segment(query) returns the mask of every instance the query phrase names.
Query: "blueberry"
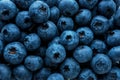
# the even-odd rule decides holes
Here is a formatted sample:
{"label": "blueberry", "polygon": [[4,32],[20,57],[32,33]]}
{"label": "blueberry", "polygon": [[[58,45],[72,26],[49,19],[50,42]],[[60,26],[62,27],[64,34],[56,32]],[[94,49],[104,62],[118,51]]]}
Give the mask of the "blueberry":
{"label": "blueberry", "polygon": [[28,35],[24,32],[21,32],[21,36],[19,40],[17,41],[23,42],[24,40],[24,38]]}
{"label": "blueberry", "polygon": [[84,63],[90,61],[92,58],[93,53],[91,48],[85,45],[80,45],[82,46],[77,47],[74,52],[73,55],[74,58],[80,63]]}
{"label": "blueberry", "polygon": [[5,41],[9,42],[18,40],[20,37],[21,33],[18,27],[14,24],[10,23],[11,24],[7,24],[2,28],[1,32],[3,35]]}
{"label": "blueberry", "polygon": [[47,47],[45,46],[40,46],[40,48],[38,50],[36,55],[41,56],[43,59],[45,57],[46,53],[46,51]]}
{"label": "blueberry", "polygon": [[120,5],[120,1],[118,0],[114,0],[117,6],[117,9]]}
{"label": "blueberry", "polygon": [[68,50],[72,50],[77,47],[77,46],[79,43],[79,38],[78,34],[74,31],[70,30],[66,30],[65,32],[64,30],[60,36],[60,42],[63,46],[64,44],[64,47]]}
{"label": "blueberry", "polygon": [[60,44],[60,37],[56,36],[58,37],[56,37],[48,44],[49,46],[53,44]]}
{"label": "blueberry", "polygon": [[11,64],[20,64],[23,60],[27,54],[26,50],[23,44],[19,42],[14,42],[10,43],[5,46],[3,55],[5,60]]}
{"label": "blueberry", "polygon": [[[30,16],[29,15],[28,11],[22,11],[18,13],[16,17],[16,22],[17,26],[18,26],[22,29],[27,29],[31,27],[32,25],[32,21]],[[21,19],[21,17],[22,17],[22,18]]]}
{"label": "blueberry", "polygon": [[61,0],[58,5],[59,8],[62,14],[66,16],[72,16],[76,14],[79,9],[79,6],[77,2],[75,1],[77,0]]}
{"label": "blueberry", "polygon": [[53,73],[46,79],[49,80],[64,80],[63,74],[62,76],[60,73]]}
{"label": "blueberry", "polygon": [[32,33],[28,35],[24,38],[24,44],[28,51],[33,51],[39,48],[41,44],[41,40],[37,34],[36,33]]}
{"label": "blueberry", "polygon": [[14,2],[17,6],[19,8],[22,10],[27,10],[30,6],[35,0],[14,0]]}
{"label": "blueberry", "polygon": [[4,0],[0,1],[0,20],[6,20],[4,21],[9,20],[15,17],[17,13],[17,7],[16,6],[12,1],[8,0]]}
{"label": "blueberry", "polygon": [[108,80],[119,80],[120,78],[120,68],[116,67],[113,67],[107,75],[106,77],[105,75],[105,79]]}
{"label": "blueberry", "polygon": [[54,63],[60,63],[64,60],[66,56],[66,52],[64,47],[62,45],[58,44],[54,44],[52,45],[51,45],[47,48],[46,53],[46,58],[49,58],[50,61]]}
{"label": "blueberry", "polygon": [[[89,23],[92,17],[92,14],[90,10],[86,9],[81,9],[77,12],[79,13],[75,16],[75,22],[81,26],[86,25]],[[87,16],[86,17],[86,15],[87,15]]]}
{"label": "blueberry", "polygon": [[99,53],[106,53],[107,49],[107,46],[104,41],[98,39],[94,39],[96,40],[93,40],[90,46],[93,51],[94,54]]}
{"label": "blueberry", "polygon": [[78,64],[73,58],[66,58],[66,60],[61,64],[60,69],[62,75],[67,79],[69,79],[74,80],[79,74],[81,69],[80,68],[79,62]]}
{"label": "blueberry", "polygon": [[12,73],[9,66],[8,66],[4,64],[0,64],[0,80],[11,80],[11,77]]}
{"label": "blueberry", "polygon": [[100,35],[105,33],[109,28],[109,24],[108,26],[109,21],[106,17],[98,15],[99,16],[95,16],[92,20],[90,25],[92,30],[96,35]]}
{"label": "blueberry", "polygon": [[54,0],[41,0],[45,2],[51,7],[55,6],[57,4],[57,0],[52,1]]}
{"label": "blueberry", "polygon": [[91,43],[94,38],[94,35],[91,29],[87,27],[81,27],[76,30],[78,31],[76,31],[79,36],[80,43],[85,44],[87,45]]}
{"label": "blueberry", "polygon": [[50,11],[49,7],[45,2],[41,1],[35,1],[34,4],[33,2],[29,8],[29,13],[34,22],[38,23],[42,23],[47,21],[49,19],[50,15]]}
{"label": "blueberry", "polygon": [[58,33],[58,31],[56,25],[51,21],[47,21],[49,22],[43,23],[43,24],[38,26],[37,31],[38,35],[42,38],[41,39],[48,41],[46,40],[52,40]]}
{"label": "blueberry", "polygon": [[[51,8],[50,11],[50,20],[54,22],[57,22],[59,18],[60,14],[60,11],[58,7],[55,6]],[[54,0],[54,1],[55,1],[56,0]],[[53,2],[53,1],[52,0],[52,2]]]}
{"label": "blueberry", "polygon": [[114,1],[112,0],[102,0],[98,5],[98,10],[100,13],[100,14],[105,16],[109,18],[116,12],[116,5]]}
{"label": "blueberry", "polygon": [[3,53],[4,47],[4,43],[1,39],[0,42],[0,55],[4,54]]}
{"label": "blueberry", "polygon": [[24,63],[26,68],[30,70],[31,71],[35,71],[40,69],[40,67],[41,69],[43,65],[43,61],[41,57],[33,55],[29,55],[31,56],[27,56],[25,59]]}
{"label": "blueberry", "polygon": [[96,54],[93,58],[91,62],[91,66],[95,73],[100,74],[104,74],[109,72],[112,66],[112,64],[111,60],[107,55],[99,53],[100,54]]}
{"label": "blueberry", "polygon": [[120,40],[119,34],[120,36],[120,30],[116,29],[117,30],[108,31],[108,34],[106,38],[106,41],[109,46],[119,46],[120,44],[119,40]]}
{"label": "blueberry", "polygon": [[20,65],[16,67],[13,69],[13,74],[16,80],[32,80],[32,73],[28,70],[26,70],[28,69],[24,67],[26,66]]}
{"label": "blueberry", "polygon": [[119,63],[120,61],[120,46],[116,46],[112,48],[111,48],[108,53],[108,56],[112,59],[113,63]]}
{"label": "blueberry", "polygon": [[120,7],[119,7],[116,12],[114,16],[114,24],[118,27],[120,27],[120,23],[119,25],[120,21]]}
{"label": "blueberry", "polygon": [[90,69],[83,69],[79,76],[78,80],[97,80],[96,74]]}
{"label": "blueberry", "polygon": [[51,70],[48,68],[42,68],[42,69],[35,73],[34,78],[34,80],[47,80],[47,79],[51,73]]}
{"label": "blueberry", "polygon": [[99,0],[79,0],[79,3],[81,7],[85,8],[90,9],[94,8],[98,1]]}
{"label": "blueberry", "polygon": [[62,16],[61,16],[58,21],[57,24],[58,29],[61,31],[68,30],[72,30],[74,27],[74,23],[72,19],[73,18]]}

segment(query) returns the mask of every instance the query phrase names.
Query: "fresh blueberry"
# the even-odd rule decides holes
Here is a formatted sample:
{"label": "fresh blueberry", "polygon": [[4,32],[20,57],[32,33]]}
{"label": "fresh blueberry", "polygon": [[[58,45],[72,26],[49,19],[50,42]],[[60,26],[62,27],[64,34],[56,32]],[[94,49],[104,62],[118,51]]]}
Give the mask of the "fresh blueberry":
{"label": "fresh blueberry", "polygon": [[5,46],[3,55],[5,60],[10,63],[13,64],[20,64],[23,60],[27,54],[26,50],[23,44],[19,42],[13,42],[11,43],[10,43]]}
{"label": "fresh blueberry", "polygon": [[35,73],[34,76],[34,80],[47,80],[47,79],[52,72],[51,71],[49,68],[42,68],[42,69]]}
{"label": "fresh blueberry", "polygon": [[50,40],[52,40],[58,33],[58,31],[56,25],[51,21],[47,21],[49,22],[43,23],[43,24],[38,26],[37,31],[38,35],[40,36],[42,40],[47,40],[45,41]]}
{"label": "fresh blueberry", "polygon": [[28,35],[24,32],[21,32],[21,36],[19,40],[17,41],[23,42],[24,40],[24,38]]}
{"label": "fresh blueberry", "polygon": [[95,74],[96,73],[92,73],[94,72],[90,69],[83,69],[79,76],[78,80],[97,80],[97,78]]}
{"label": "fresh blueberry", "polygon": [[8,66],[4,64],[0,64],[0,80],[11,80],[11,77],[12,73],[9,66]]}
{"label": "fresh blueberry", "polygon": [[113,67],[107,75],[106,77],[105,75],[105,80],[119,80],[120,78],[120,68],[117,67]]}
{"label": "fresh blueberry", "polygon": [[41,44],[41,40],[37,34],[36,33],[32,33],[28,35],[24,38],[24,44],[28,51],[33,51],[39,48]]}
{"label": "fresh blueberry", "polygon": [[52,7],[56,5],[58,0],[41,0],[47,3],[50,7]]}
{"label": "fresh blueberry", "polygon": [[16,17],[16,22],[17,26],[18,26],[22,29],[27,29],[31,27],[32,25],[31,17],[29,15],[28,11],[22,11],[18,13]]}
{"label": "fresh blueberry", "polygon": [[120,23],[119,25],[120,21],[120,7],[119,7],[116,12],[114,16],[114,24],[119,27],[120,27]]}
{"label": "fresh blueberry", "polygon": [[68,50],[72,50],[77,47],[77,46],[79,43],[79,38],[78,34],[74,31],[71,30],[67,30],[63,32],[62,33],[60,36],[60,42],[63,46],[64,44],[64,47]]}
{"label": "fresh blueberry", "polygon": [[[75,17],[75,22],[81,26],[86,25],[89,23],[92,17],[92,14],[90,10],[86,9],[80,9],[80,10],[76,16]],[[87,15],[87,16],[86,17],[86,15]]]}
{"label": "fresh blueberry", "polygon": [[90,61],[92,58],[93,53],[91,48],[85,45],[80,45],[82,46],[77,47],[74,52],[73,55],[74,58],[80,63],[84,63]]}
{"label": "fresh blueberry", "polygon": [[50,11],[49,7],[45,2],[41,1],[34,1],[29,8],[29,13],[34,22],[38,23],[42,23],[47,21],[49,19],[50,15]]}
{"label": "fresh blueberry", "polygon": [[50,61],[54,63],[60,63],[64,60],[66,56],[66,52],[64,47],[62,45],[58,44],[54,44],[52,45],[51,45],[47,48],[46,53],[46,58],[49,58]]}
{"label": "fresh blueberry", "polygon": [[99,16],[96,16],[92,19],[91,24],[92,25],[90,25],[92,30],[96,35],[100,35],[105,33],[109,28],[109,24],[108,26],[109,21],[106,17],[98,15]]}
{"label": "fresh blueberry", "polygon": [[14,2],[17,6],[19,9],[23,10],[27,10],[30,6],[35,0],[14,0]]}
{"label": "fresh blueberry", "polygon": [[53,44],[60,44],[60,37],[56,36],[58,37],[56,37],[48,44],[49,46]]}
{"label": "fresh blueberry", "polygon": [[71,17],[69,17],[61,16],[58,21],[57,24],[58,29],[61,31],[68,30],[72,30],[74,26],[74,23]]}
{"label": "fresh blueberry", "polygon": [[113,63],[119,63],[120,61],[120,46],[116,46],[112,48],[111,48],[108,53],[108,56],[112,59]]}
{"label": "fresh blueberry", "polygon": [[116,5],[114,1],[112,0],[102,0],[98,5],[98,10],[100,13],[100,14],[105,16],[109,18],[116,12]]}
{"label": "fresh blueberry", "polygon": [[62,14],[66,16],[71,16],[75,15],[78,11],[79,10],[79,6],[77,2],[75,1],[77,0],[61,0],[58,5],[59,8]]}
{"label": "fresh blueberry", "polygon": [[32,80],[32,73],[26,68],[24,67],[26,66],[20,65],[16,67],[13,69],[13,74],[16,80]]}
{"label": "fresh blueberry", "polygon": [[95,73],[99,74],[103,74],[107,73],[111,70],[112,64],[111,60],[107,55],[99,53],[100,54],[96,54],[93,58],[91,62],[91,66]]}
{"label": "fresh blueberry", "polygon": [[65,80],[71,79],[69,80],[74,80],[79,74],[81,69],[80,68],[79,62],[78,64],[73,58],[66,58],[66,60],[61,64],[60,69],[61,73],[64,77],[65,78],[67,79]]}
{"label": "fresh blueberry", "polygon": [[21,33],[18,27],[14,24],[10,23],[11,24],[7,24],[2,28],[1,32],[3,35],[5,41],[9,42],[18,40],[20,37]]}
{"label": "fresh blueberry", "polygon": [[117,30],[108,31],[108,34],[106,38],[106,41],[109,46],[119,46],[120,44],[120,39],[119,34],[120,36],[120,30],[116,29]]}
{"label": "fresh blueberry", "polygon": [[[58,8],[55,6],[51,8],[50,11],[50,20],[54,22],[57,22],[59,18],[60,14],[60,12],[59,8]],[[52,2],[53,2],[53,1],[52,0]]]}
{"label": "fresh blueberry", "polygon": [[0,3],[0,20],[6,20],[4,21],[9,20],[15,17],[17,13],[17,7],[16,6],[12,1],[8,0],[1,0]]}
{"label": "fresh blueberry", "polygon": [[41,57],[33,55],[29,55],[31,56],[27,56],[25,59],[24,63],[26,68],[30,70],[31,71],[35,71],[40,69],[40,67],[41,69],[43,65],[43,61]]}
{"label": "fresh blueberry", "polygon": [[60,73],[53,73],[46,79],[49,80],[64,80],[63,74],[62,76]]}
{"label": "fresh blueberry", "polygon": [[94,8],[98,1],[99,0],[79,0],[79,3],[81,7],[85,8],[90,9]]}
{"label": "fresh blueberry", "polygon": [[93,51],[94,54],[99,53],[106,53],[107,49],[107,47],[104,41],[96,39],[94,40],[93,40],[90,46]]}
{"label": "fresh blueberry", "polygon": [[43,59],[45,57],[46,53],[46,51],[47,47],[45,46],[40,46],[40,49],[39,47],[36,55],[41,56]]}
{"label": "fresh blueberry", "polygon": [[87,45],[91,43],[94,38],[94,35],[91,29],[87,27],[81,27],[76,30],[78,31],[76,31],[79,36],[80,43],[82,44],[86,44]]}

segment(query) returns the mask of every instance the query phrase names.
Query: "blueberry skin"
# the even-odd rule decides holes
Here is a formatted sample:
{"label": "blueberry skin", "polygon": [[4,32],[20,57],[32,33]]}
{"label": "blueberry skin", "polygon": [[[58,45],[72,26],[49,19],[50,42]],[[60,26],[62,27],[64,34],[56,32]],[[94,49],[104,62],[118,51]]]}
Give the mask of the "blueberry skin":
{"label": "blueberry skin", "polygon": [[90,46],[93,51],[94,54],[99,53],[106,53],[107,49],[107,47],[104,41],[98,39],[94,39],[96,40],[93,40]]}
{"label": "blueberry skin", "polygon": [[100,13],[100,14],[105,16],[109,18],[116,12],[116,3],[112,0],[102,0],[98,5],[98,10]]}
{"label": "blueberry skin", "polygon": [[23,44],[19,42],[14,42],[10,43],[5,46],[3,55],[5,60],[11,64],[20,64],[23,60],[27,54],[26,50]]}
{"label": "blueberry skin", "polygon": [[95,74],[96,73],[92,73],[94,72],[90,69],[83,69],[78,78],[78,80],[97,80],[97,78]]}
{"label": "blueberry skin", "polygon": [[10,42],[18,40],[20,37],[21,33],[18,27],[14,24],[10,23],[11,24],[7,24],[2,28],[1,32],[3,35],[4,39],[6,42]]}
{"label": "blueberry skin", "polygon": [[60,31],[71,30],[74,28],[74,23],[72,19],[73,18],[62,16],[61,16],[58,21],[57,24],[57,26]]}
{"label": "blueberry skin", "polygon": [[[30,16],[29,15],[28,11],[22,11],[17,14],[15,22],[16,22],[17,26],[18,26],[22,29],[25,30],[23,29],[27,29],[31,27],[32,25],[32,21]],[[22,17],[22,18],[21,19],[21,17]]]}
{"label": "blueberry skin", "polygon": [[98,0],[79,0],[79,3],[81,7],[89,9],[95,8],[94,7],[98,2]]}
{"label": "blueberry skin", "polygon": [[79,6],[77,2],[75,1],[77,0],[61,0],[58,5],[58,9],[59,8],[61,13],[66,16],[71,16],[75,15],[78,11],[79,10]]}
{"label": "blueberry skin", "polygon": [[109,24],[108,26],[109,22],[109,21],[106,17],[99,15],[97,16],[95,16],[92,20],[90,25],[93,32],[97,35],[101,35],[105,33],[109,28]]}
{"label": "blueberry skin", "polygon": [[18,66],[13,69],[13,74],[16,80],[32,80],[32,74],[25,66],[21,65]]}
{"label": "blueberry skin", "polygon": [[64,60],[66,56],[66,52],[64,47],[60,44],[53,44],[49,46],[46,51],[46,58],[49,58],[50,61],[57,64],[58,63],[64,62],[62,61]]}
{"label": "blueberry skin", "polygon": [[41,56],[43,59],[45,57],[46,53],[46,51],[47,47],[45,46],[40,46],[40,48],[38,50],[36,55]]}
{"label": "blueberry skin", "polygon": [[34,78],[34,80],[47,80],[47,79],[52,72],[51,71],[49,68],[42,68],[42,69],[35,73]]}
{"label": "blueberry skin", "polygon": [[41,69],[43,65],[43,61],[42,58],[38,56],[30,55],[31,56],[27,56],[25,59],[24,63],[25,67],[31,71],[35,71],[40,69],[40,67]]}
{"label": "blueberry skin", "polygon": [[84,45],[77,47],[74,52],[73,55],[74,58],[80,63],[84,63],[90,61],[92,59],[93,53],[91,48],[85,45]]}
{"label": "blueberry skin", "polygon": [[120,68],[116,67],[113,67],[110,71],[105,78],[107,80],[119,80],[120,78]]}
{"label": "blueberry skin", "polygon": [[3,64],[0,64],[0,80],[11,80],[11,77],[12,73],[10,69],[7,65]]}
{"label": "blueberry skin", "polygon": [[4,45],[5,45],[3,41],[1,39],[0,42],[0,57],[3,53]]}
{"label": "blueberry skin", "polygon": [[53,73],[46,79],[49,80],[64,80],[63,74],[62,76],[60,73]]}
{"label": "blueberry skin", "polygon": [[120,39],[119,34],[120,36],[120,30],[116,29],[117,30],[113,30],[109,32],[108,33],[108,34],[106,38],[106,41],[109,46],[119,46],[120,44]]}
{"label": "blueberry skin", "polygon": [[41,23],[45,22],[49,19],[50,15],[50,11],[49,7],[45,2],[41,1],[34,1],[29,8],[29,14],[33,20],[33,21],[37,23]]}
{"label": "blueberry skin", "polygon": [[27,10],[30,6],[35,0],[14,0],[14,2],[17,6],[18,8],[23,10]]}
{"label": "blueberry skin", "polygon": [[58,0],[41,0],[47,3],[50,7],[52,7],[56,5]]}
{"label": "blueberry skin", "polygon": [[[92,14],[90,10],[86,9],[80,9],[80,10],[76,16],[75,17],[75,22],[81,26],[86,25],[89,23],[92,17]],[[86,15],[87,15],[87,16],[86,17]]]}
{"label": "blueberry skin", "polygon": [[53,44],[60,44],[60,37],[56,36],[58,37],[56,37],[47,45],[49,46]]}
{"label": "blueberry skin", "polygon": [[112,48],[111,48],[108,53],[108,56],[112,59],[113,63],[119,63],[120,59],[120,46],[116,46]]}
{"label": "blueberry skin", "polygon": [[64,49],[70,50],[74,50],[72,49],[76,48],[79,43],[79,38],[78,34],[74,31],[70,30],[66,30],[65,32],[64,30],[60,36],[60,43],[66,48]]}
{"label": "blueberry skin", "polygon": [[25,37],[28,35],[24,32],[21,32],[21,36],[19,40],[17,41],[22,42],[23,42]]}
{"label": "blueberry skin", "polygon": [[56,26],[52,21],[48,21],[48,22],[41,24],[43,25],[38,26],[37,30],[37,34],[41,37],[41,39],[46,41],[51,40],[58,34],[58,31]]}
{"label": "blueberry skin", "polygon": [[99,53],[100,54],[96,54],[93,58],[91,62],[91,66],[94,72],[98,74],[104,74],[109,72],[112,66],[112,64],[111,60],[107,55]]}
{"label": "blueberry skin", "polygon": [[[57,22],[59,18],[60,14],[60,11],[58,7],[55,6],[51,8],[50,11],[50,20],[54,22]],[[54,0],[54,1],[55,1],[56,0]],[[52,0],[52,2],[53,2],[53,1]]]}
{"label": "blueberry skin", "polygon": [[12,1],[8,0],[4,0],[0,1],[0,20],[6,20],[4,21],[9,20],[15,17],[17,13],[17,7],[16,6]]}
{"label": "blueberry skin", "polygon": [[66,58],[66,60],[61,64],[60,69],[61,74],[63,75],[66,80],[69,79],[74,80],[79,74],[81,69],[79,63],[78,63],[72,58]]}
{"label": "blueberry skin", "polygon": [[79,28],[78,28],[76,32],[79,36],[79,39],[80,43],[85,44],[87,45],[91,43],[94,38],[94,35],[92,31],[89,27],[81,27]]}
{"label": "blueberry skin", "polygon": [[120,17],[119,19],[120,15],[120,7],[119,7],[116,12],[114,16],[114,24],[118,27],[120,27],[120,23],[119,25],[120,21]]}
{"label": "blueberry skin", "polygon": [[35,33],[32,33],[28,35],[24,38],[24,42],[23,42],[28,51],[33,51],[39,48],[41,44],[41,40],[39,36]]}

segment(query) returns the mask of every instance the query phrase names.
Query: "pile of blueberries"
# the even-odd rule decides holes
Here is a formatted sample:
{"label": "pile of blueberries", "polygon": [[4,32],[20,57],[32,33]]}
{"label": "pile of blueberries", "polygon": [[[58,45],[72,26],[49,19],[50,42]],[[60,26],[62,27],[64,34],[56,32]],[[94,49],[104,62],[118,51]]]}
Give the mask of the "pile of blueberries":
{"label": "pile of blueberries", "polygon": [[120,6],[120,0],[0,0],[0,80],[120,80]]}

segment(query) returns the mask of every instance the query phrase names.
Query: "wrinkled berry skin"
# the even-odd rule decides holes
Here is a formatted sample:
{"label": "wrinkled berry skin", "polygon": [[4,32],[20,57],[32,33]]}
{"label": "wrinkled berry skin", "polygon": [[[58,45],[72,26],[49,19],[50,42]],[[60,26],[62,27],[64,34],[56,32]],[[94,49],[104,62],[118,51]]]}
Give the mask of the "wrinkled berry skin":
{"label": "wrinkled berry skin", "polygon": [[33,2],[29,8],[29,13],[31,17],[35,23],[41,23],[45,22],[49,19],[50,15],[50,8],[49,7],[45,2],[41,1],[35,1],[34,4]]}
{"label": "wrinkled berry skin", "polygon": [[17,13],[17,7],[16,6],[12,1],[8,0],[4,0],[0,1],[0,20],[2,20],[6,21],[11,19],[15,17]]}
{"label": "wrinkled berry skin", "polygon": [[4,39],[6,42],[10,42],[15,41],[19,39],[21,35],[20,29],[14,24],[11,23],[6,25],[2,28],[1,32],[3,35]]}

